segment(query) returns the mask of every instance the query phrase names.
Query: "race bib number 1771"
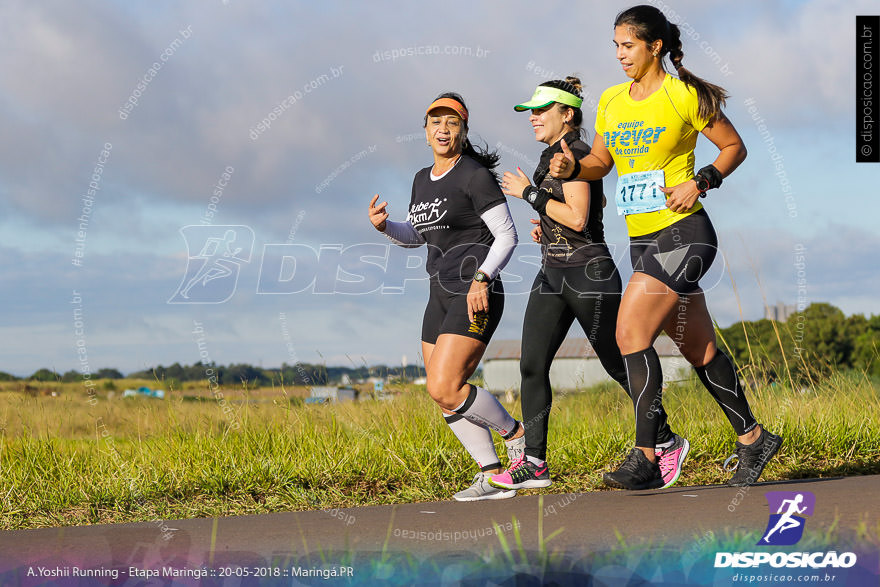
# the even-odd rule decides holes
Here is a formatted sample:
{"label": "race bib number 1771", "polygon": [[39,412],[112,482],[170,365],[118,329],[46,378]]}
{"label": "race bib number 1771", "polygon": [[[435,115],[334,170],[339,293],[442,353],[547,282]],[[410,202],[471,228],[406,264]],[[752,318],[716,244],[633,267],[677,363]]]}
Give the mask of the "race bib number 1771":
{"label": "race bib number 1771", "polygon": [[663,170],[651,170],[653,171],[636,172],[623,175],[618,178],[616,193],[616,200],[618,215],[625,215],[657,211],[666,208],[666,195],[658,188],[665,187],[665,178]]}

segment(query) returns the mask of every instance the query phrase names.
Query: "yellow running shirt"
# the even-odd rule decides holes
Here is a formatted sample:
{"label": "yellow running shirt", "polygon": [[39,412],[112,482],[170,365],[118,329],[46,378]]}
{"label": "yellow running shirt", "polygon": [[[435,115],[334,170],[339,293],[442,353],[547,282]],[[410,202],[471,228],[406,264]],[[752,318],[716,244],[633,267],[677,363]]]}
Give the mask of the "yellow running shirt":
{"label": "yellow running shirt", "polygon": [[[637,101],[629,96],[630,81],[613,86],[604,91],[599,102],[595,126],[597,134],[603,136],[605,145],[611,154],[619,176],[629,173],[663,169],[666,187],[671,187],[692,179],[694,175],[694,150],[698,135],[708,122],[699,117],[697,92],[677,78],[667,74],[660,88],[645,99]],[[701,209],[699,200],[688,212],[678,213],[667,210],[625,215],[629,236],[640,236],[660,230]]]}

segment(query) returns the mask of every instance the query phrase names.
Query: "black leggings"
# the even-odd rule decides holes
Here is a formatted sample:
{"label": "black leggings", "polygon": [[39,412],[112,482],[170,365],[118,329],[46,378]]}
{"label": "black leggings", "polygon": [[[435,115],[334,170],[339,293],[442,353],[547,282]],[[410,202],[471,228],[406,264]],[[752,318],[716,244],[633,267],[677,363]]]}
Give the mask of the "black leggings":
{"label": "black leggings", "polygon": [[[595,259],[585,266],[569,267],[545,267],[536,275],[524,317],[520,368],[522,377],[521,390],[522,418],[525,426],[526,454],[544,460],[546,456],[549,414],[552,406],[552,394],[549,375],[551,363],[566,336],[573,321],[577,319],[606,372],[628,392],[627,375],[616,340],[616,324],[622,289],[620,278],[612,259],[606,257]],[[661,404],[658,415],[659,429],[657,435],[658,442],[665,442],[673,437]]]}

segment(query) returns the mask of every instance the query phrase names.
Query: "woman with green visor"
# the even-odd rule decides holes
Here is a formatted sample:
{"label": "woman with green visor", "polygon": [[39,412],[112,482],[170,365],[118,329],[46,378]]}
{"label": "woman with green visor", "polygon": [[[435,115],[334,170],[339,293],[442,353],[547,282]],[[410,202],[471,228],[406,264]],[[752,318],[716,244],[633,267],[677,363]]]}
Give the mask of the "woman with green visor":
{"label": "woman with green visor", "polygon": [[[627,391],[627,374],[615,337],[617,315],[621,297],[621,280],[605,241],[602,219],[605,200],[601,181],[557,180],[548,175],[549,164],[555,153],[561,152],[562,139],[578,157],[585,157],[591,149],[582,139],[581,83],[578,78],[569,77],[564,80],[549,81],[538,86],[531,100],[514,107],[517,112],[528,111],[536,140],[547,144],[533,177],[534,186],[519,168],[516,174],[505,172],[501,189],[506,195],[523,199],[540,214],[531,237],[542,245],[542,266],[534,281],[524,318],[521,354],[521,403],[526,442],[525,454],[507,470],[490,478],[492,486],[507,489],[542,488],[552,484],[546,458],[549,415],[553,399],[549,377],[550,366],[572,323],[577,319],[606,372]],[[689,446],[687,441],[670,431],[662,404],[657,414],[660,425],[657,436],[658,453],[667,459],[666,487],[677,480]]]}

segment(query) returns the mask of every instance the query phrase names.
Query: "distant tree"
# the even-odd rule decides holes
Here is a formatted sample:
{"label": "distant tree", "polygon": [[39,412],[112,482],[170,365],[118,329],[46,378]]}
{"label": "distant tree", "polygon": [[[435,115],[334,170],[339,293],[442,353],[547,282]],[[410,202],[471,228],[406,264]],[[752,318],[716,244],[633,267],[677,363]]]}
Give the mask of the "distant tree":
{"label": "distant tree", "polygon": [[116,369],[112,368],[102,368],[97,371],[93,376],[94,378],[101,379],[123,379],[123,374]]}
{"label": "distant tree", "polygon": [[804,310],[802,315],[796,314],[788,319],[789,328],[793,328],[793,338],[799,342],[799,348],[804,358],[805,367],[824,374],[835,368],[852,367],[851,357],[853,349],[853,332],[847,328],[847,319],[841,310],[828,303],[813,303]]}
{"label": "distant tree", "polygon": [[777,333],[780,328],[780,323],[775,324],[769,320],[764,319],[752,322],[741,322],[720,330],[721,337],[726,344],[730,345],[732,357],[735,363],[742,373],[751,379],[773,381],[785,375],[783,356],[783,352],[780,346],[780,339],[784,341],[787,336],[787,332],[783,330],[777,339]]}
{"label": "distant tree", "polygon": [[79,371],[73,370],[69,370],[61,376],[61,381],[66,383],[75,382],[81,379],[81,375]]}
{"label": "distant tree", "polygon": [[31,375],[28,379],[38,381],[45,382],[54,381],[58,381],[61,377],[57,372],[44,368],[37,371]]}
{"label": "distant tree", "polygon": [[880,376],[880,315],[873,316],[869,319],[865,319],[863,315],[856,315],[847,320],[850,324],[849,328],[856,333],[853,341],[852,362],[854,368],[864,371],[869,375]]}
{"label": "distant tree", "polygon": [[132,372],[128,374],[128,378],[133,379],[151,379],[154,377],[153,370],[143,370]]}
{"label": "distant tree", "polygon": [[18,378],[11,374],[4,372],[0,371],[0,381],[4,382],[9,381],[16,381],[19,379]]}
{"label": "distant tree", "polygon": [[164,369],[163,378],[167,380],[169,379],[174,380],[180,381],[184,380],[185,372],[184,368],[177,362]]}
{"label": "distant tree", "polygon": [[248,364],[233,364],[223,371],[223,384],[231,386],[245,384],[249,387],[267,384],[271,383],[271,379],[266,376],[261,370]]}
{"label": "distant tree", "polygon": [[841,310],[828,303],[814,303],[782,322],[764,320],[740,322],[719,330],[720,338],[730,347],[732,355],[742,374],[761,380],[787,379],[790,375],[797,382],[827,375],[835,370],[855,368],[880,375],[880,357],[877,350],[880,343],[880,316],[872,316],[869,320],[859,314],[847,318]]}
{"label": "distant tree", "polygon": [[205,380],[214,374],[216,367],[215,363],[204,364],[200,361],[189,367],[184,367],[184,381],[198,381]]}

